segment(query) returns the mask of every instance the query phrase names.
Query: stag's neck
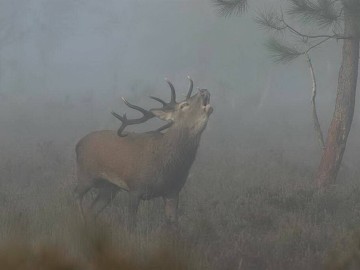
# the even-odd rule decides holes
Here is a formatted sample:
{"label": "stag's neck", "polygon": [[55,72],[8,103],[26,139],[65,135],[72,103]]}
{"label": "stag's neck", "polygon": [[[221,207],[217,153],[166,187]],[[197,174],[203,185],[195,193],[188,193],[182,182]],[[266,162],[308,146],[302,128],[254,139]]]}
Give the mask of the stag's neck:
{"label": "stag's neck", "polygon": [[181,128],[177,128],[173,128],[168,130],[169,131],[164,134],[164,142],[168,145],[166,146],[171,146],[172,148],[176,148],[181,147],[187,149],[192,148],[196,150],[199,144],[201,134],[191,135],[190,131],[187,129]]}
{"label": "stag's neck", "polygon": [[167,152],[164,153],[166,157],[164,161],[166,163],[163,165],[172,165],[190,167],[194,159],[199,145],[201,134],[198,134],[194,136],[190,136],[190,132],[186,129],[170,128],[163,136],[163,149]]}

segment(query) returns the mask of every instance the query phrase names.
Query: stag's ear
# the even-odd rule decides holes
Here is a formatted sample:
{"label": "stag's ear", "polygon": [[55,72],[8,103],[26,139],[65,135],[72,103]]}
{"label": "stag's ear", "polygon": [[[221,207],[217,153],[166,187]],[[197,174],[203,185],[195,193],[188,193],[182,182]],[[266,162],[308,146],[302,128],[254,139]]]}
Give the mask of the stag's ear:
{"label": "stag's ear", "polygon": [[173,120],[173,112],[171,111],[165,111],[161,109],[152,109],[150,110],[155,116],[156,117],[162,120],[167,121]]}

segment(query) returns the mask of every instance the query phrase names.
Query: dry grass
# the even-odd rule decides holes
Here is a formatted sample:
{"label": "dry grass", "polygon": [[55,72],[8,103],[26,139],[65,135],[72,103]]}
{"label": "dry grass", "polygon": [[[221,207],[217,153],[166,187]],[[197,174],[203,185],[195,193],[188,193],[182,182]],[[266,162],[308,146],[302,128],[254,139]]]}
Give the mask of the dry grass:
{"label": "dry grass", "polygon": [[[358,231],[360,220],[360,170],[345,174],[345,169],[340,176],[340,185],[324,193],[316,193],[312,181],[312,168],[300,163],[291,163],[280,150],[248,150],[238,151],[232,144],[211,146],[205,139],[206,148],[202,148],[185,187],[181,194],[179,230],[175,233],[167,234],[160,229],[164,220],[161,200],[145,202],[140,206],[138,227],[132,234],[123,229],[126,218],[125,202],[128,194],[119,194],[112,205],[101,215],[100,224],[85,228],[79,218],[72,192],[74,185],[72,144],[55,141],[42,141],[33,145],[27,155],[9,155],[0,162],[1,177],[0,182],[0,269],[177,269],[278,269],[357,269],[360,261],[360,238]],[[224,152],[219,159],[219,149]]]}

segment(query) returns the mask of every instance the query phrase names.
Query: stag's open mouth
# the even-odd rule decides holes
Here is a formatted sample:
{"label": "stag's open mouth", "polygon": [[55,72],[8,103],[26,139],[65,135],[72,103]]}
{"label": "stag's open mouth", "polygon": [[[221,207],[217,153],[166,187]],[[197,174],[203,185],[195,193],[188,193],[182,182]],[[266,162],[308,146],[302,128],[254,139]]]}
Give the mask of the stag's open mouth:
{"label": "stag's open mouth", "polygon": [[209,104],[210,102],[210,94],[209,94],[205,96],[204,95],[203,102],[203,106],[205,106]]}
{"label": "stag's open mouth", "polygon": [[202,104],[203,106],[207,106],[210,102],[210,94],[207,89],[202,89],[201,88],[200,93],[202,97]]}
{"label": "stag's open mouth", "polygon": [[200,92],[200,94],[202,98],[202,105],[204,110],[207,114],[209,116],[213,111],[213,109],[210,104],[210,93],[205,89],[201,89]]}

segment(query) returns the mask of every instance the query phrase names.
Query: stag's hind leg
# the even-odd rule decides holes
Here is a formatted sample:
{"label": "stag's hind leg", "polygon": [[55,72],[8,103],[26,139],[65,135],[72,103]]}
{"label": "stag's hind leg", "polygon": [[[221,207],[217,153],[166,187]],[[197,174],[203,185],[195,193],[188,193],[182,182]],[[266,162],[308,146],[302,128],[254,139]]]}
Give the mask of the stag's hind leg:
{"label": "stag's hind leg", "polygon": [[77,165],[77,179],[78,183],[74,191],[76,198],[82,221],[85,222],[85,213],[83,205],[83,201],[84,197],[89,191],[89,190],[93,188],[95,183],[96,183],[95,179],[91,176],[85,173],[84,172],[81,168],[81,166]]}
{"label": "stag's hind leg", "polygon": [[177,213],[178,207],[178,201],[179,197],[178,194],[174,194],[176,195],[166,196],[163,197],[164,203],[165,216],[167,225],[173,226],[175,225],[176,226],[178,221],[178,217]]}
{"label": "stag's hind leg", "polygon": [[76,196],[76,199],[77,203],[80,213],[82,221],[85,221],[85,216],[83,206],[83,201],[84,195],[93,187],[90,185],[85,185],[81,183],[79,183],[75,189],[74,192]]}
{"label": "stag's hind leg", "polygon": [[107,182],[104,181],[99,188],[99,192],[96,198],[93,202],[91,206],[91,209],[95,216],[96,217],[98,216],[113,199],[116,195],[119,190],[119,188],[112,184]]}
{"label": "stag's hind leg", "polygon": [[127,223],[127,227],[129,231],[131,231],[136,227],[137,219],[137,213],[140,202],[140,194],[139,194],[135,192],[130,192],[129,202],[128,209],[128,217],[129,219]]}

